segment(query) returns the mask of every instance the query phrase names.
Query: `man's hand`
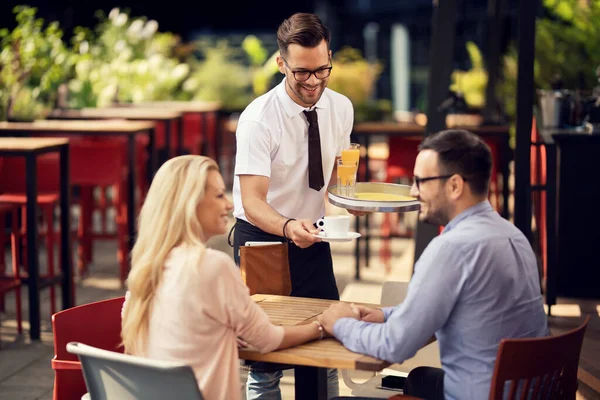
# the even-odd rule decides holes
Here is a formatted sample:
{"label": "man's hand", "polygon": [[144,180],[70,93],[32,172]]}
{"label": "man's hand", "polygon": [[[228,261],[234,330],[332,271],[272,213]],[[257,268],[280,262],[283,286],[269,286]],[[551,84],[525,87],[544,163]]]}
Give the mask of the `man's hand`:
{"label": "man's hand", "polygon": [[366,216],[364,215],[370,214],[370,212],[360,211],[353,210],[349,209],[346,210],[352,215],[359,217]]}
{"label": "man's hand", "polygon": [[330,306],[326,311],[319,315],[317,319],[321,323],[328,334],[333,335],[333,327],[336,321],[342,318],[351,318],[358,319],[359,313],[355,306],[345,303],[340,302]]}
{"label": "man's hand", "polygon": [[291,221],[286,225],[285,229],[285,233],[287,237],[295,243],[298,247],[302,248],[306,248],[312,245],[313,243],[321,241],[320,239],[312,235],[316,234],[320,231],[315,228],[312,222],[305,219],[299,220]]}
{"label": "man's hand", "polygon": [[385,322],[384,314],[381,309],[373,308],[362,306],[354,306],[360,315],[360,320],[367,322],[380,323]]}

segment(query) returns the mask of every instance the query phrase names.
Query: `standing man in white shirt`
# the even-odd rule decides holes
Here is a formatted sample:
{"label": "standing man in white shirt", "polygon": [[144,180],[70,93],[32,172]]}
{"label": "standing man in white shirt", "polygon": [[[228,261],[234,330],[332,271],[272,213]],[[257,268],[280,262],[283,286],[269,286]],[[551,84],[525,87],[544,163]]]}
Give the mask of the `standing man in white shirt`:
{"label": "standing man in white shirt", "polygon": [[[334,275],[330,246],[313,235],[318,232],[314,223],[325,215],[325,194],[331,178],[336,176],[335,164],[343,149],[349,146],[353,120],[353,105],[347,97],[326,88],[332,68],[329,31],[315,14],[298,13],[285,20],[278,29],[277,36],[280,53],[277,59],[280,72],[286,76],[278,86],[253,101],[240,116],[236,133],[237,147],[233,194],[236,222],[234,233],[234,256],[239,266],[238,248],[248,241],[289,241],[289,262],[293,296],[339,300],[339,296]],[[247,399],[281,399],[279,384],[282,373],[280,369],[265,363],[260,368],[256,363],[249,374],[247,388]],[[328,398],[335,397],[339,392],[337,370],[328,370]]]}

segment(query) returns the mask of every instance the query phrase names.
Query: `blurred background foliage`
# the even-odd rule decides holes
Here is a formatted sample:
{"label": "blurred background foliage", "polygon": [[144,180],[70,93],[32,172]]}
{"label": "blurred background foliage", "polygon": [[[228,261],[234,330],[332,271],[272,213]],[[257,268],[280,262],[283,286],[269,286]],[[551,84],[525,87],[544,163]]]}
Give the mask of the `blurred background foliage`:
{"label": "blurred background foliage", "polygon": [[[45,113],[56,106],[58,88],[62,85],[68,87],[68,107],[102,107],[116,102],[131,103],[156,100],[200,100],[220,102],[226,111],[240,111],[253,99],[267,92],[282,79],[275,61],[277,52],[271,53],[257,36],[249,35],[237,46],[226,40],[183,42],[174,34],[160,31],[158,21],[130,15],[129,11],[115,8],[107,15],[97,12],[98,23],[93,27],[77,27],[68,44],[57,22],[47,24],[36,16],[36,7],[20,6],[14,8],[16,27],[12,30],[0,29],[0,119],[30,120],[44,117]],[[536,26],[535,88],[590,89],[596,85],[594,72],[600,63],[600,0],[544,0],[544,16],[538,19]],[[328,87],[349,97],[355,106],[355,121],[392,119],[391,101],[376,99],[375,88],[383,70],[381,62],[370,63],[356,48],[344,47],[333,54],[333,70]],[[475,43],[468,41],[466,45],[470,60],[470,69],[452,71],[450,90],[461,93],[470,110],[479,110],[484,106],[487,74],[482,55]],[[515,115],[517,59],[515,46],[511,45],[503,59],[503,79],[498,86],[498,94],[510,121]]]}
{"label": "blurred background foliage", "polygon": [[136,102],[172,99],[191,70],[189,66],[174,56],[174,49],[179,43],[179,38],[172,34],[158,32],[158,22],[141,17],[130,18],[127,12],[114,8],[106,17],[101,11],[97,15],[99,22],[93,31],[87,28],[80,27],[76,29],[71,43],[76,60],[73,79],[69,83],[69,106],[74,108],[99,106],[107,106],[114,102]]}
{"label": "blurred background foliage", "polygon": [[[600,63],[600,0],[543,0],[545,16],[537,19],[536,30],[534,75],[536,89],[542,89],[561,88],[573,90],[590,90],[597,84],[595,72]],[[498,87],[498,98],[504,102],[504,110],[509,119],[514,120],[516,112],[517,51],[515,45],[511,45],[503,61],[503,81]]]}
{"label": "blurred background foliage", "polygon": [[[276,62],[277,51],[271,55],[260,39],[253,35],[246,36],[240,46],[234,46],[226,39],[213,41],[203,40],[183,44],[179,37],[169,32],[159,32],[159,22],[142,17],[131,17],[129,10],[112,9],[108,15],[99,10],[96,15],[98,22],[94,27],[76,27],[68,45],[57,23],[44,24],[43,20],[36,17],[36,7],[19,6],[14,9],[17,25],[13,31],[0,30],[2,50],[0,54],[0,119],[6,119],[10,110],[11,119],[30,120],[40,118],[57,105],[58,87],[66,86],[67,103],[59,106],[74,108],[108,106],[115,103],[132,103],[157,100],[199,100],[220,102],[226,111],[240,111],[255,98],[265,93],[277,84],[281,78]],[[362,56],[359,50],[348,47],[336,53],[333,60],[334,67],[329,86],[350,98],[356,109],[356,120],[381,119],[392,115],[391,101],[373,99],[373,92],[382,69],[381,64],[370,65]]]}
{"label": "blurred background foliage", "polygon": [[34,8],[19,6],[14,9],[17,25],[12,31],[0,28],[0,119],[6,119],[29,120],[42,117],[55,101],[58,86],[69,78],[73,67],[73,59],[72,54],[62,40],[63,33],[57,23],[51,23],[45,26],[44,21],[36,17]]}
{"label": "blurred background foliage", "polygon": [[329,88],[345,95],[352,101],[355,111],[355,122],[361,122],[371,120],[380,120],[391,119],[393,116],[393,108],[392,103],[388,100],[378,99],[374,99],[373,96],[376,84],[383,70],[383,65],[379,62],[371,63],[364,58],[359,50],[346,46],[333,54],[332,63],[333,67],[328,84]]}
{"label": "blurred background foliage", "polygon": [[487,86],[488,78],[487,70],[484,65],[483,57],[477,45],[470,41],[465,44],[471,65],[470,69],[466,71],[458,70],[454,70],[451,75],[451,81],[450,90],[455,92],[461,94],[469,108],[475,110],[481,110],[485,105],[485,91]]}

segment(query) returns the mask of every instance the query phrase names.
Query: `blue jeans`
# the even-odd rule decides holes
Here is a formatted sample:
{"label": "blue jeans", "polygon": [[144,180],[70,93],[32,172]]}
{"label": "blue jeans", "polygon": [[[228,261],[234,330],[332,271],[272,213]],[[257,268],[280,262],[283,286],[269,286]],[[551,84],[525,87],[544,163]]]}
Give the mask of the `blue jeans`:
{"label": "blue jeans", "polygon": [[[254,372],[250,371],[248,375],[246,390],[246,400],[282,400],[279,384],[280,380],[283,375],[282,371],[268,372]],[[339,395],[339,382],[337,369],[327,369],[327,398],[331,399]]]}

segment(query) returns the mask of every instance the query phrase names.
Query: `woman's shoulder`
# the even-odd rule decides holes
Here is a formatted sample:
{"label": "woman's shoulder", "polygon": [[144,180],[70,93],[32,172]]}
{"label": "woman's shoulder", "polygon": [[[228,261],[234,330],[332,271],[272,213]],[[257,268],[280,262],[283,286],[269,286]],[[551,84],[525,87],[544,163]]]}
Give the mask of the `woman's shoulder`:
{"label": "woman's shoulder", "polygon": [[231,256],[222,251],[210,248],[206,248],[202,260],[203,263],[226,264],[235,265],[233,260]]}
{"label": "woman's shoulder", "polygon": [[230,275],[236,268],[235,264],[231,256],[222,251],[207,248],[202,255],[200,261],[200,268],[208,274],[211,275],[215,274],[221,276],[226,275]]}

